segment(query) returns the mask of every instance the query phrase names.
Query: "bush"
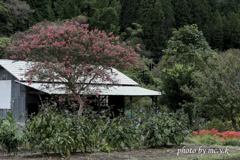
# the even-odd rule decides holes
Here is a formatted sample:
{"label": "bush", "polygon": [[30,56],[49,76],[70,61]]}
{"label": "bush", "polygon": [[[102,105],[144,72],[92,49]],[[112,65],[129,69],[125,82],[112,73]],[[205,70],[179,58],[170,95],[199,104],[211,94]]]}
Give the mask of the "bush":
{"label": "bush", "polygon": [[[7,150],[8,154],[14,153],[15,155],[18,150],[18,147],[22,146],[26,141],[25,136],[24,134],[20,135],[17,134],[19,129],[15,119],[14,119],[12,114],[11,112],[7,112],[8,117],[4,121],[1,117],[0,120],[0,146]],[[20,117],[19,117],[20,119],[22,118]]]}
{"label": "bush", "polygon": [[178,145],[180,145],[184,140],[184,130],[187,130],[187,115],[184,114],[179,112],[179,114],[175,113],[171,113],[163,112],[164,113],[160,113],[154,114],[150,119],[141,126],[144,139],[143,144],[148,147],[153,147],[165,145],[168,143],[172,143]]}
{"label": "bush", "polygon": [[223,141],[220,143],[224,146],[240,146],[240,142],[236,140],[229,140],[227,141]]}
{"label": "bush", "polygon": [[199,138],[199,143],[201,144],[205,144],[209,145],[218,144],[220,143],[220,141],[217,137],[210,135],[204,134],[206,135],[201,136],[200,140]]}
{"label": "bush", "polygon": [[141,139],[140,133],[136,126],[138,125],[137,117],[135,117],[132,119],[125,117],[120,116],[113,119],[103,132],[103,136],[105,136],[106,140],[106,141],[111,147],[115,148],[119,151],[123,150],[127,147],[129,149],[139,149],[140,143],[139,145],[140,137]]}
{"label": "bush", "polygon": [[234,130],[232,126],[231,121],[225,122],[220,121],[220,120],[215,118],[210,122],[208,123],[206,129],[211,130],[213,128],[214,128],[220,132],[233,131],[234,131]]}
{"label": "bush", "polygon": [[98,141],[99,141],[101,125],[103,124],[103,118],[99,119],[96,119],[96,114],[89,110],[85,110],[84,114],[87,116],[80,116],[72,114],[67,115],[58,113],[54,106],[49,105],[49,103],[42,108],[40,113],[31,120],[29,119],[27,120],[26,125],[25,132],[29,141],[29,145],[32,149],[37,146],[43,152],[47,152],[54,151],[55,153],[59,152],[63,156],[70,156],[70,152],[75,152],[78,148],[83,152],[94,152],[96,148],[95,148]]}

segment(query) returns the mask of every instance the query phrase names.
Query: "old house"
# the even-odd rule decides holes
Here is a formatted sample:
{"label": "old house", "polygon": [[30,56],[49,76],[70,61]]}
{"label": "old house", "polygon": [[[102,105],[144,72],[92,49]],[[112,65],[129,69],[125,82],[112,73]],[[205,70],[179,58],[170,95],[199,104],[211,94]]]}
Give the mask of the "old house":
{"label": "old house", "polygon": [[[6,112],[12,110],[14,116],[19,122],[25,122],[26,116],[34,112],[36,113],[39,112],[39,107],[41,104],[41,97],[45,96],[66,94],[65,93],[55,89],[50,84],[48,89],[42,86],[48,83],[41,83],[33,82],[30,86],[26,81],[25,77],[23,75],[28,69],[28,63],[24,61],[20,61],[14,62],[12,60],[8,60],[0,59],[0,116],[6,119]],[[130,102],[132,102],[132,96],[148,96],[152,97],[153,102],[152,106],[157,106],[157,97],[162,93],[139,87],[139,84],[134,81],[122,73],[115,69],[114,68],[114,72],[117,73],[117,78],[123,86],[112,86],[107,89],[103,90],[99,95],[98,101],[96,104],[98,111],[107,106],[114,106],[114,112],[116,112],[120,109],[124,109],[125,105],[125,97],[130,97]],[[19,121],[18,117],[23,114],[23,118]],[[59,84],[59,86],[63,86],[63,84]],[[129,104],[132,106],[132,103]]]}

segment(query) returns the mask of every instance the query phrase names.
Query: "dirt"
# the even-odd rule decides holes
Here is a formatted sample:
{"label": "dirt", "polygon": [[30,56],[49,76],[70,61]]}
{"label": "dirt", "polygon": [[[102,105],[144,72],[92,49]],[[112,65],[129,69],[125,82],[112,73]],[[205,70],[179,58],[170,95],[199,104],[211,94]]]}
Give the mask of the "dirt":
{"label": "dirt", "polygon": [[[167,147],[151,148],[142,149],[138,151],[134,151],[126,150],[121,152],[113,151],[109,153],[104,152],[88,153],[82,153],[80,152],[72,153],[70,159],[75,160],[167,160],[180,159],[182,158],[196,160],[202,156],[208,156],[219,155],[220,160],[221,155],[230,155],[234,153],[240,153],[240,147],[235,147],[215,146],[207,146],[187,144],[184,144],[179,147],[165,148]],[[64,159],[58,154],[53,154],[55,153],[47,154],[43,154],[39,152],[32,152],[34,151],[20,149],[17,155],[13,156],[14,155],[7,155],[4,150],[0,150],[0,159],[27,160],[41,160]],[[200,154],[200,149],[205,149],[205,153],[201,152]],[[220,148],[223,153],[220,154]],[[234,160],[237,158],[232,158]],[[240,156],[239,158],[236,159],[240,159]]]}

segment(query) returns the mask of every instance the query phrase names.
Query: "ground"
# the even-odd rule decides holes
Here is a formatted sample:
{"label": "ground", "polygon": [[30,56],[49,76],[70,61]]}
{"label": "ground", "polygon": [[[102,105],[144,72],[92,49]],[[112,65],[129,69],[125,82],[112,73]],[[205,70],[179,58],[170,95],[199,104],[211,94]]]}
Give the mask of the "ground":
{"label": "ground", "polygon": [[[201,145],[183,144],[182,146],[169,148],[163,147],[142,149],[138,151],[132,151],[128,150],[120,152],[115,151],[111,151],[110,153],[103,152],[91,153],[85,153],[85,154],[78,152],[71,155],[70,159],[77,160],[127,160],[125,159],[132,160],[169,160],[186,159],[190,159],[194,160],[201,159],[213,159],[212,156],[216,159],[223,159],[224,156],[230,156],[236,154],[240,152],[240,147],[231,147],[219,146]],[[0,159],[27,160],[44,160],[61,159],[61,156],[58,154],[42,154],[39,152],[31,152],[28,150],[20,150],[17,156],[12,156],[6,155],[4,151],[0,149]],[[240,155],[237,157],[229,157],[224,159],[240,160]],[[200,149],[207,149],[205,151],[210,153],[203,153],[203,150],[200,154]],[[224,153],[220,154],[220,149]],[[191,151],[192,148],[191,153],[185,153]],[[181,154],[180,151],[182,152],[186,152]],[[193,153],[195,151],[196,149],[196,153]],[[214,152],[216,153],[211,153]]]}

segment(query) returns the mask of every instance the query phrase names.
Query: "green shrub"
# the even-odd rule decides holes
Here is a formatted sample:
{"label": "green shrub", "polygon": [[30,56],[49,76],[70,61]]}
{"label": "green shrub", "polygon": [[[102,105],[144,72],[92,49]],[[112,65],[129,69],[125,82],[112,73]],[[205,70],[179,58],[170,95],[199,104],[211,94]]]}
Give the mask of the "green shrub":
{"label": "green shrub", "polygon": [[[0,146],[7,150],[8,154],[14,153],[15,155],[18,150],[18,147],[22,146],[26,141],[25,139],[25,135],[24,134],[20,135],[18,135],[18,130],[19,128],[17,124],[15,119],[14,119],[12,114],[11,112],[7,112],[8,117],[4,121],[1,117],[0,120]],[[21,119],[21,117],[18,118]]]}
{"label": "green shrub", "polygon": [[132,119],[127,117],[125,117],[119,116],[121,117],[117,117],[111,120],[110,124],[106,127],[103,133],[103,137],[104,135],[106,139],[106,141],[111,147],[116,148],[117,148],[118,151],[120,151],[126,148],[126,147],[130,149],[139,149],[140,143],[139,145],[140,137],[141,139],[140,133],[136,126],[138,125],[138,122],[136,117]]}
{"label": "green shrub", "polygon": [[211,122],[207,123],[206,129],[210,130],[214,128],[220,132],[233,131],[234,131],[233,127],[232,126],[231,121],[225,122],[223,122],[218,119],[214,118]]}
{"label": "green shrub", "polygon": [[107,143],[103,141],[101,143],[97,145],[98,149],[101,151],[105,152],[109,152],[109,154],[111,150],[114,150],[114,148],[112,147]]}
{"label": "green shrub", "polygon": [[240,146],[240,141],[236,140],[230,140],[228,141],[223,141],[220,143],[224,146]]}
{"label": "green shrub", "polygon": [[187,115],[186,115],[182,113],[181,114],[162,112],[164,113],[160,113],[154,114],[151,118],[147,119],[149,120],[142,125],[141,125],[143,137],[144,137],[144,145],[148,147],[153,147],[165,145],[168,143],[172,143],[178,145],[180,145],[184,140],[184,130],[187,130]]}
{"label": "green shrub", "polygon": [[201,144],[205,144],[209,145],[218,144],[221,142],[218,138],[212,135],[208,135],[206,134],[202,136],[201,136],[199,140],[200,145]]}
{"label": "green shrub", "polygon": [[189,135],[186,137],[184,142],[190,143],[193,144],[200,144],[199,139],[198,138],[193,136],[194,135]]}
{"label": "green shrub", "polygon": [[84,115],[86,116],[80,116],[72,114],[66,115],[60,114],[56,111],[55,107],[48,104],[46,106],[42,108],[40,113],[31,120],[29,119],[27,120],[25,130],[26,135],[29,141],[29,146],[32,148],[39,148],[43,152],[47,152],[54,151],[55,153],[59,153],[63,156],[68,156],[69,158],[71,152],[75,152],[78,148],[83,152],[95,152],[97,143],[99,141],[100,135],[101,127],[103,123],[103,118],[99,119],[96,119],[96,114],[89,110],[85,110]]}

